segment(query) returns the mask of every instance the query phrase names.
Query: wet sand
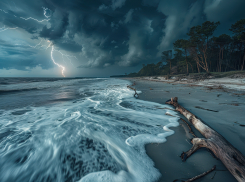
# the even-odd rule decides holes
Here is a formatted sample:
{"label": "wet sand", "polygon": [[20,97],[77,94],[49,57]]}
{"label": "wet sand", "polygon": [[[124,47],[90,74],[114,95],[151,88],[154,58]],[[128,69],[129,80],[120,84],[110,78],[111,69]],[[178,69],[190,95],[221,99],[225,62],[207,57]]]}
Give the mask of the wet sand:
{"label": "wet sand", "polygon": [[[208,125],[225,137],[232,145],[245,155],[245,127],[240,126],[240,124],[245,125],[244,115],[245,107],[245,95],[235,95],[231,92],[225,92],[221,90],[209,90],[204,87],[191,87],[187,85],[149,81],[137,79],[128,79],[136,82],[135,88],[143,92],[139,95],[139,99],[156,102],[162,104],[163,104],[172,97],[177,96],[181,105],[203,120]],[[196,181],[203,182],[210,181],[217,182],[224,181],[235,182],[236,180],[219,160],[215,159],[207,150],[201,149],[191,156],[186,162],[182,162],[180,156],[181,152],[189,150],[192,146],[189,139],[193,138],[184,122],[180,121],[180,127],[172,128],[175,132],[175,134],[167,138],[166,143],[154,144],[150,144],[146,145],[146,150],[148,155],[154,162],[157,169],[161,172],[162,176],[159,180],[159,182],[171,182],[177,179],[182,180],[186,180],[209,170],[215,165],[217,166],[215,171]],[[194,133],[199,137],[202,137],[199,132],[193,127]]]}

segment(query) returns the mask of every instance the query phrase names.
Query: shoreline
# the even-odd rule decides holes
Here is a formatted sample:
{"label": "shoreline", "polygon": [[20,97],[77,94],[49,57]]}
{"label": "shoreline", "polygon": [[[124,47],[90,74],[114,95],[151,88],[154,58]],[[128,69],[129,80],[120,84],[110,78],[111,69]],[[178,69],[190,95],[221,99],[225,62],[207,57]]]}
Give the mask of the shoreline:
{"label": "shoreline", "polygon": [[[155,102],[163,104],[172,97],[179,96],[179,102],[187,109],[194,113],[198,117],[202,118],[204,122],[221,134],[236,148],[243,154],[245,154],[245,150],[243,146],[245,145],[245,128],[238,124],[244,125],[245,121],[243,121],[243,112],[245,109],[245,96],[236,95],[237,92],[241,92],[241,90],[236,91],[225,88],[226,89],[208,89],[206,85],[200,85],[196,87],[190,86],[186,83],[183,84],[174,82],[169,83],[164,81],[159,81],[135,78],[125,78],[137,84],[133,87],[143,92],[139,95],[139,99]],[[175,131],[174,135],[168,136],[166,143],[156,144],[148,144],[145,146],[147,154],[154,162],[157,169],[161,172],[162,176],[159,180],[159,182],[166,181],[172,181],[178,179],[188,179],[200,174],[209,170],[215,165],[217,166],[217,170],[196,181],[210,181],[213,176],[212,182],[227,181],[232,182],[236,180],[219,160],[215,159],[211,154],[204,149],[199,150],[185,162],[181,162],[180,154],[184,151],[189,150],[192,146],[189,141],[192,137],[189,133],[187,126],[181,121],[179,121],[180,127],[170,128]],[[199,132],[193,127],[192,128],[195,134],[201,136]],[[184,116],[179,115],[184,119]]]}
{"label": "shoreline", "polygon": [[160,82],[172,84],[183,84],[191,86],[207,87],[208,88],[212,87],[214,89],[218,89],[216,88],[222,89],[227,91],[228,90],[234,91],[243,92],[245,93],[245,75],[234,75],[230,77],[215,78],[214,76],[208,76],[204,78],[189,78],[188,76],[182,77],[174,76],[170,78],[168,78],[161,76],[144,77],[126,78],[124,79],[129,79],[142,80]]}

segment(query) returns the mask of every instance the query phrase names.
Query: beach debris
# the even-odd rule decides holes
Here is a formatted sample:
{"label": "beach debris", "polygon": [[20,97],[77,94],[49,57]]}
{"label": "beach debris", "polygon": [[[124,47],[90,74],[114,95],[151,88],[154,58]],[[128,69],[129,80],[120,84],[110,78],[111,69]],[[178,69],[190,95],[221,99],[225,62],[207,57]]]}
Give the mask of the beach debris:
{"label": "beach debris", "polygon": [[235,121],[234,123],[238,124],[242,127],[245,127],[245,125],[239,123]]}
{"label": "beach debris", "polygon": [[244,182],[245,180],[245,158],[241,152],[239,151],[234,147],[221,135],[210,127],[205,124],[198,118],[193,114],[180,105],[179,105],[177,96],[166,102],[166,104],[168,104],[172,105],[175,107],[176,111],[178,111],[188,119],[188,121],[206,138],[194,138],[190,141],[193,145],[193,147],[188,151],[183,153],[185,160],[188,158],[201,147],[210,149],[215,155],[215,156],[221,160],[221,161],[230,172],[237,180],[239,182]]}
{"label": "beach debris", "polygon": [[[189,133],[191,133],[196,139],[197,137],[192,130],[190,126],[184,119],[180,118],[187,126],[189,129]],[[182,161],[186,161],[187,157],[185,153],[186,152],[183,152],[180,157],[181,157]],[[217,158],[213,153],[212,151],[206,148],[206,149],[213,157],[217,159]]]}
{"label": "beach debris", "polygon": [[134,97],[137,98],[139,97],[138,93],[137,93],[136,89],[135,89],[132,87],[128,85],[127,88],[128,88],[135,91]]}
{"label": "beach debris", "polygon": [[190,133],[195,137],[197,137],[192,130],[190,126],[184,119],[180,118],[187,126],[189,129],[189,133]]}
{"label": "beach debris", "polygon": [[215,172],[212,178],[210,179],[214,179],[214,178],[216,174],[216,172]]}
{"label": "beach debris", "polygon": [[153,90],[151,87],[150,90]]}
{"label": "beach debris", "polygon": [[168,108],[167,107],[161,108],[157,106],[154,108],[161,109],[165,109],[175,111],[174,109]]}
{"label": "beach debris", "polygon": [[245,93],[233,93],[233,95],[241,96],[245,95]]}
{"label": "beach debris", "polygon": [[215,89],[212,87],[208,86],[207,88],[210,90]]}
{"label": "beach debris", "polygon": [[[216,169],[216,165],[214,166],[213,167],[213,168],[201,174],[187,180],[179,180],[179,179],[172,181],[175,182],[191,182],[205,176],[206,175],[210,173]],[[210,179],[213,179],[216,173],[217,172],[215,172],[212,178]]]}
{"label": "beach debris", "polygon": [[221,105],[225,104],[227,105],[240,106],[238,105],[242,103],[218,103]]}
{"label": "beach debris", "polygon": [[165,113],[165,115],[172,116],[173,117],[177,117],[175,116],[174,116],[168,113]]}
{"label": "beach debris", "polygon": [[225,88],[221,85],[220,85],[216,88],[219,89],[223,89]]}
{"label": "beach debris", "polygon": [[221,85],[217,86],[207,86],[206,88],[209,90],[218,89],[223,91],[226,92],[225,88]]}
{"label": "beach debris", "polygon": [[158,127],[165,127],[162,125],[155,125]]}
{"label": "beach debris", "polygon": [[191,145],[193,145],[187,140],[186,138],[187,143]]}
{"label": "beach debris", "polygon": [[214,166],[213,167],[213,168],[208,171],[205,172],[199,175],[187,180],[187,181],[184,182],[191,182],[204,176],[210,173],[216,169],[216,165]]}
{"label": "beach debris", "polygon": [[219,112],[219,111],[207,109],[204,108],[199,106],[195,106],[195,108],[201,109],[214,112]]}
{"label": "beach debris", "polygon": [[202,100],[199,101],[203,102],[207,102],[208,101]]}

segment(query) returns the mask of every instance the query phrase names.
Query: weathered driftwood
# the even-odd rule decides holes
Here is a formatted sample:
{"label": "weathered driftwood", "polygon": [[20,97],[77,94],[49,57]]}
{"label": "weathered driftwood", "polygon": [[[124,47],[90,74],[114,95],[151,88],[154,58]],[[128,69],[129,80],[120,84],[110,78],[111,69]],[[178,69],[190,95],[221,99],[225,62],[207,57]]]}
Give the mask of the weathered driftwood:
{"label": "weathered driftwood", "polygon": [[215,155],[218,159],[219,158],[226,167],[235,178],[240,182],[245,182],[245,157],[234,147],[221,135],[217,132],[205,124],[198,118],[193,114],[178,104],[178,99],[177,97],[173,98],[175,99],[171,98],[171,100],[166,102],[166,104],[169,104],[174,106],[177,111],[178,111],[187,118],[189,122],[193,124],[194,126],[206,139],[202,138],[193,138],[191,142],[192,142],[193,146],[190,150],[184,153],[183,156],[184,160],[191,156],[192,154],[200,148],[203,147],[210,149]]}
{"label": "weathered driftwood", "polygon": [[[187,126],[189,129],[189,133],[191,133],[196,139],[197,137],[192,130],[190,126],[184,119],[180,118]],[[186,154],[187,153],[183,152],[180,157],[181,157],[184,162],[186,159]],[[213,153],[212,151],[207,148],[206,149],[213,157],[217,159],[217,158]]]}
{"label": "weathered driftwood", "polygon": [[[126,87],[128,88],[135,91],[134,97],[138,98],[136,97],[138,97],[138,93],[137,93],[136,89],[132,88],[134,87],[128,86]],[[132,84],[135,85],[135,84],[136,83]]]}
{"label": "weathered driftwood", "polygon": [[210,173],[217,168],[215,167],[217,166],[213,166],[213,168],[208,171],[205,172],[201,174],[189,179],[184,181],[185,180],[175,180],[172,182],[179,182],[177,181],[186,182],[191,182],[196,180],[200,178],[205,176],[206,175]]}
{"label": "weathered driftwood", "polygon": [[180,118],[187,126],[189,129],[189,133],[190,133],[195,137],[197,137],[192,130],[190,126],[184,119]]}
{"label": "weathered driftwood", "polygon": [[208,174],[214,170],[215,170],[216,166],[212,166],[214,167],[208,171],[201,174],[192,178],[185,181],[186,182],[191,182],[200,178]]}

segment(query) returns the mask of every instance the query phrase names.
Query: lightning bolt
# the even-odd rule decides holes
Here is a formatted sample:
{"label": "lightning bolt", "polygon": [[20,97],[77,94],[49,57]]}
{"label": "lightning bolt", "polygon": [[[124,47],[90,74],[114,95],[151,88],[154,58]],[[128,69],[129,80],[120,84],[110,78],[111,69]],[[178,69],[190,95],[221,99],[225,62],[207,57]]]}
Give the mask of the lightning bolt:
{"label": "lightning bolt", "polygon": [[[53,48],[51,50],[51,59],[55,65],[61,68],[61,72],[63,77],[65,77],[65,75],[64,73],[66,68],[62,65],[57,63],[54,58],[53,55],[53,54],[55,51],[61,54],[62,56],[63,61],[65,62],[64,59],[65,56],[75,68],[75,66],[72,63],[71,59],[69,58],[73,58],[77,59],[76,56],[72,56],[65,54],[63,54],[60,50],[56,50],[52,42],[49,41],[47,41],[51,43],[45,48],[46,51],[49,47]],[[18,17],[15,15],[13,15],[14,17],[22,19],[27,21],[28,20],[32,20],[36,21],[40,23],[45,21],[49,21],[50,20],[49,17],[51,16],[47,15],[47,10],[49,10],[48,8],[42,7],[44,12],[44,16],[48,19],[39,20],[32,17],[26,18],[22,17]],[[43,38],[37,45],[33,46],[32,46],[28,44],[27,46],[31,47],[36,49],[40,44],[41,46],[39,48],[45,47],[45,45],[41,45]],[[9,28],[6,28],[4,24],[4,27],[0,28],[0,32],[2,32],[11,29],[16,29],[20,27]],[[3,13],[9,14],[8,12],[2,9],[0,9],[0,11],[5,12]],[[22,45],[20,44],[14,44],[17,45]]]}
{"label": "lightning bolt", "polygon": [[[65,76],[64,72],[66,68],[64,68],[66,67],[62,65],[57,63],[54,58],[53,54],[55,51],[61,54],[62,56],[63,61],[65,62],[64,59],[64,57],[68,57],[67,58],[74,67],[76,67],[72,64],[71,59],[68,58],[71,57],[78,59],[75,57],[77,56],[72,56],[65,54],[64,54],[60,51],[55,49],[55,48],[52,42],[48,41],[49,42],[50,42],[48,46],[44,49],[46,50],[50,47],[52,48],[51,51],[51,59],[55,65],[56,65],[62,69],[62,76],[65,77]],[[34,46],[28,45],[30,44],[26,45],[24,46],[28,46],[32,48],[36,48],[43,42],[43,38],[39,43]],[[43,45],[38,48],[46,47],[45,46],[45,45]],[[23,44],[14,44],[20,46]]]}
{"label": "lightning bolt", "polygon": [[35,48],[41,44],[43,40],[43,39],[40,41],[41,42],[34,46],[29,45],[30,47]]}
{"label": "lightning bolt", "polygon": [[[26,20],[26,21],[32,19],[30,20],[34,20],[40,23],[45,21],[49,21],[51,19],[48,19],[38,20],[32,17],[26,18],[22,17],[18,17],[15,15],[13,15],[14,17]],[[9,28],[5,28],[5,24],[3,28],[0,28],[0,33],[6,31],[6,30],[15,29],[19,28],[20,27]],[[43,6],[44,14],[44,15],[47,19],[48,18],[50,17],[46,15],[48,8],[44,8]],[[0,11],[5,12],[3,13],[10,14],[8,12],[2,9],[0,9]]]}
{"label": "lightning bolt", "polygon": [[47,15],[47,10],[50,10],[48,8],[42,7],[44,12],[44,16],[47,18],[51,17]]}
{"label": "lightning bolt", "polygon": [[[46,48],[46,51],[50,46],[51,48],[52,43],[50,43]],[[50,42],[49,40],[48,42]]]}
{"label": "lightning bolt", "polygon": [[53,57],[54,47],[52,44],[51,56],[51,60],[52,58],[53,63],[62,69],[62,73],[63,77],[65,77],[64,73],[65,69],[65,67],[55,62],[54,58]]}
{"label": "lightning bolt", "polygon": [[[25,18],[23,17],[17,17],[19,18],[27,21],[28,20],[34,20],[40,23],[45,22],[43,21],[48,21],[51,19],[48,19],[39,20],[32,17]],[[47,12],[48,8],[44,8],[43,6],[44,16],[47,18],[48,18],[51,16],[47,16]],[[10,14],[8,12],[2,9],[0,9],[0,11],[5,12],[3,13]],[[18,16],[14,15],[12,16],[16,17]]]}
{"label": "lightning bolt", "polygon": [[62,56],[64,62],[64,57],[66,57],[70,62],[73,66],[74,67],[75,67],[72,62],[70,58],[74,58],[77,59],[77,57],[76,56],[72,56],[65,54],[64,55],[61,51],[54,49],[54,51],[59,52]]}
{"label": "lightning bolt", "polygon": [[[20,44],[14,44],[18,46],[24,45],[22,46],[28,46],[32,48],[36,48],[38,46],[42,43],[43,39],[41,39],[41,41],[37,44],[34,46],[28,45],[30,44],[26,45]],[[42,46],[41,45],[41,47],[42,47]]]}
{"label": "lightning bolt", "polygon": [[47,16],[47,12],[48,8],[42,7],[44,12],[44,16],[49,19],[38,20],[32,17],[26,18],[22,17],[18,17],[25,20],[34,20],[40,23],[45,21],[49,21],[50,20],[49,17],[51,16]]}
{"label": "lightning bolt", "polygon": [[1,28],[0,27],[0,32],[3,32],[10,29],[17,29],[19,27],[9,28],[5,28],[5,26]]}
{"label": "lightning bolt", "polygon": [[2,9],[0,9],[0,11],[4,12],[4,13],[8,14],[8,12]]}
{"label": "lightning bolt", "polygon": [[30,20],[31,19],[36,21],[40,23],[45,21],[49,21],[51,19],[47,19],[41,20],[40,21],[36,19],[31,17],[27,18],[19,17],[22,19],[26,20]]}

